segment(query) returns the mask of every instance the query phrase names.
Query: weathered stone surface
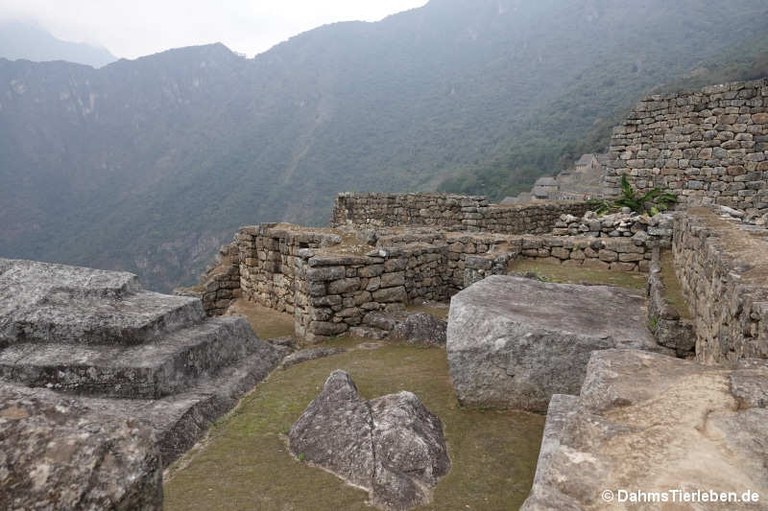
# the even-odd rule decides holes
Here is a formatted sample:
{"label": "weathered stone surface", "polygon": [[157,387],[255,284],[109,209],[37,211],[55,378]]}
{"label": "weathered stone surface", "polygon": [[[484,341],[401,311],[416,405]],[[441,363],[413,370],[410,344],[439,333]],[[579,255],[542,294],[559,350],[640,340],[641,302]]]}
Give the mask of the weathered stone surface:
{"label": "weathered stone surface", "polygon": [[[549,465],[552,457],[559,449],[563,429],[568,420],[576,411],[578,404],[577,396],[561,394],[554,394],[548,406],[546,420],[532,489],[528,499],[532,503],[554,505],[546,500],[551,496],[546,494],[544,482],[549,472]],[[530,509],[539,509],[535,506]]]}
{"label": "weathered stone surface", "polygon": [[[641,195],[656,187],[676,193],[680,202],[689,204],[716,204],[744,212],[743,221],[752,222],[768,212],[768,202],[759,198],[768,188],[768,182],[757,170],[757,163],[765,160],[767,103],[758,97],[766,86],[766,78],[753,81],[722,84],[700,90],[650,96],[639,103],[620,127],[615,128],[611,141],[605,179],[607,196],[620,196],[620,178],[623,174]],[[649,234],[667,229],[649,228]]]}
{"label": "weathered stone surface", "polygon": [[684,215],[679,215],[675,223],[674,259],[683,294],[690,306],[696,338],[696,359],[705,364],[730,363],[743,358],[768,358],[768,256],[768,229],[744,226],[721,218],[714,212],[704,208],[689,208]]}
{"label": "weathered stone surface", "polygon": [[23,342],[31,343],[114,344],[137,344],[155,339],[160,332],[168,332],[187,324],[199,322],[203,317],[202,303],[197,298],[165,295],[141,290],[133,274],[22,260],[3,260],[0,269],[0,347]]}
{"label": "weathered stone surface", "polygon": [[392,331],[389,338],[392,340],[403,341],[412,344],[434,345],[444,346],[446,342],[446,338],[447,322],[436,318],[430,314],[426,313],[414,313],[408,315],[404,321],[398,323]]}
{"label": "weathered stone surface", "polygon": [[131,346],[71,345],[56,343],[35,343],[15,344],[0,352],[0,377],[30,386],[39,386],[83,394],[140,399],[155,399],[184,390],[201,377],[214,375],[224,367],[239,361],[250,353],[255,345],[260,343],[244,319],[233,317],[212,319],[169,334],[159,342]]}
{"label": "weathered stone surface", "polygon": [[150,428],[135,420],[105,418],[79,403],[43,389],[29,389],[0,382],[0,501],[0,508],[8,511],[37,509],[42,510],[162,509],[162,464]]}
{"label": "weathered stone surface", "polygon": [[310,348],[298,351],[284,358],[280,366],[284,369],[297,364],[342,353],[343,353],[347,350],[341,347],[320,347],[316,348]]}
{"label": "weathered stone surface", "polygon": [[460,292],[452,298],[448,320],[447,347],[451,377],[459,399],[463,404],[515,408],[536,411],[545,411],[552,394],[575,394],[580,389],[589,357],[594,350],[622,347],[663,350],[656,345],[647,329],[642,297],[627,290],[604,286],[582,286],[545,283],[523,278],[495,275],[487,278]]}
{"label": "weathered stone surface", "polygon": [[6,345],[0,351],[0,380],[63,391],[76,396],[79,404],[113,420],[143,420],[154,432],[163,463],[169,463],[194,444],[215,419],[233,407],[239,397],[261,380],[278,364],[284,352],[258,339],[242,317],[205,318],[199,299],[169,296],[142,291],[132,274],[0,258],[0,341]]}
{"label": "weathered stone surface", "polygon": [[373,469],[375,463],[372,436],[373,427],[369,405],[358,393],[357,387],[346,372],[338,370],[332,373],[326,381],[322,391],[309,405],[289,431],[290,450],[299,458],[319,465],[338,475],[354,485],[370,489]]}
{"label": "weathered stone surface", "polygon": [[318,465],[338,475],[350,483],[368,490],[374,505],[384,510],[405,510],[430,502],[431,489],[450,468],[450,461],[444,441],[440,420],[429,411],[413,393],[402,392],[367,401],[361,398],[354,383],[346,372],[337,370],[329,376],[320,395],[313,400],[289,432],[290,450],[299,458]]}
{"label": "weathered stone surface", "polygon": [[[592,354],[582,391],[576,403],[568,403],[553,420],[561,422],[559,438],[545,438],[546,454],[539,466],[531,493],[522,510],[606,510],[605,490],[610,491],[617,509],[622,508],[620,491],[665,492],[671,509],[743,510],[764,508],[763,496],[768,492],[768,446],[764,441],[768,432],[768,411],[759,399],[739,399],[731,382],[750,379],[748,395],[765,395],[768,379],[760,367],[735,368],[709,367],[671,357],[635,350],[602,350]],[[740,498],[749,490],[760,497],[759,502],[675,502],[671,490],[733,492]],[[630,504],[625,493],[624,506],[641,509],[661,509],[658,500]],[[557,409],[559,397],[552,402]],[[549,417],[545,432],[551,425]]]}

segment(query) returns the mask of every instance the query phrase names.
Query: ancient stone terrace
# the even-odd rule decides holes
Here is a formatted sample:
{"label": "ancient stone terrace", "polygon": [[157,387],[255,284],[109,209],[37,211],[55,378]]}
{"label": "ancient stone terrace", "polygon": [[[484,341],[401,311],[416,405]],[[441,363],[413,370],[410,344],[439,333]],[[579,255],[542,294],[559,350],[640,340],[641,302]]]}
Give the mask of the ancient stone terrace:
{"label": "ancient stone terrace", "polygon": [[[447,301],[453,294],[488,275],[506,273],[510,264],[520,259],[539,259],[566,265],[591,267],[619,271],[648,271],[654,246],[670,246],[671,225],[657,220],[610,217],[595,220],[594,232],[582,232],[572,225],[589,206],[585,203],[547,203],[524,206],[502,207],[487,205],[485,199],[435,194],[412,194],[382,198],[380,194],[340,195],[335,203],[333,216],[340,225],[332,228],[309,228],[286,224],[266,224],[241,228],[233,243],[222,249],[218,263],[205,275],[198,291],[209,314],[221,314],[233,300],[240,296],[294,316],[296,337],[312,343],[346,332],[375,329],[378,313],[402,310],[407,304],[422,301]],[[481,230],[487,217],[498,223],[501,218],[513,219],[500,233]],[[468,215],[473,215],[473,230],[465,230]],[[397,227],[399,221],[407,219],[417,224]],[[385,207],[372,206],[381,199]],[[570,236],[572,231],[590,236]]]}
{"label": "ancient stone terrace", "polygon": [[[32,388],[51,390],[70,396],[79,396],[78,404],[112,419],[145,420],[154,431],[164,464],[168,464],[192,445],[213,420],[233,406],[240,395],[269,373],[281,359],[276,349],[258,339],[243,318],[207,318],[199,300],[191,297],[171,296],[143,290],[133,274],[27,261],[0,259],[0,360],[0,381]],[[26,392],[34,397],[35,390]]]}

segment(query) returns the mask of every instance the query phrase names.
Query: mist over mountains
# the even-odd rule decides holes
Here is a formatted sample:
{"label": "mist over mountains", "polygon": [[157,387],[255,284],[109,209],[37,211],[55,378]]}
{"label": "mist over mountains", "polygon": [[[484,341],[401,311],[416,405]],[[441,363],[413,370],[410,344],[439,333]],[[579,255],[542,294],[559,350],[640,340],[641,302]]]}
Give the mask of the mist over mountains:
{"label": "mist over mountains", "polygon": [[60,40],[32,22],[12,21],[0,21],[0,58],[11,60],[24,59],[37,62],[61,60],[98,67],[108,64],[118,59],[105,49],[81,43],[74,43]]}
{"label": "mist over mountains", "polygon": [[[378,23],[349,22],[326,26],[300,35],[252,59],[242,58],[221,45],[181,48],[131,61],[121,60],[99,69],[62,62],[0,61],[0,255],[137,271],[148,286],[163,289],[190,282],[240,225],[282,220],[318,225],[327,222],[333,195],[341,191],[409,191],[438,189],[487,194],[496,198],[523,188],[539,175],[553,173],[582,151],[603,149],[611,126],[642,95],[663,84],[685,85],[687,80],[705,75],[745,78],[762,71],[760,58],[767,54],[768,0],[701,1],[519,0],[433,0],[424,7],[389,17]],[[745,54],[734,69],[726,67]]]}

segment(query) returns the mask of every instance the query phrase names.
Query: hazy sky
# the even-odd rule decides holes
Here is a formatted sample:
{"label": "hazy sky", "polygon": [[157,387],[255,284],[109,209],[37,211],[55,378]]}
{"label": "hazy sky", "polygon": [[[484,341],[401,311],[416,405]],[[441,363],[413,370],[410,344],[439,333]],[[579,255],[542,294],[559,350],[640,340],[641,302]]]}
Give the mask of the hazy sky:
{"label": "hazy sky", "polygon": [[252,56],[296,34],[327,23],[350,20],[376,21],[390,14],[422,6],[427,0],[157,0],[0,0],[0,20],[11,19],[33,20],[60,39],[103,46],[117,57],[132,58],[178,47],[217,42],[222,42],[231,49]]}

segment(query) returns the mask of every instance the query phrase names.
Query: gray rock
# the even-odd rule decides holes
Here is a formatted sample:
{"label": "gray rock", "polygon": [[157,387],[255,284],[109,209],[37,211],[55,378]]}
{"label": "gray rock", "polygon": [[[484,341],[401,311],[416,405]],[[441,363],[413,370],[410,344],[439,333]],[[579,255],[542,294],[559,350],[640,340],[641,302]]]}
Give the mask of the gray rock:
{"label": "gray rock", "polygon": [[[734,492],[740,496],[748,490],[762,496],[768,492],[768,445],[764,442],[768,431],[768,412],[762,399],[768,388],[768,378],[761,367],[738,367],[734,369],[703,365],[671,357],[635,350],[605,350],[593,352],[583,387],[577,402],[562,408],[552,420],[560,422],[558,438],[546,438],[542,447],[543,457],[537,470],[532,490],[522,510],[606,510],[603,492],[609,490],[618,501],[620,491],[666,492],[668,500],[674,497],[668,490]],[[744,502],[709,503],[700,509],[729,510],[764,508],[761,497],[760,504]],[[669,508],[691,509],[679,500]],[[637,509],[659,509],[656,502]],[[553,407],[558,408],[559,398],[553,398]],[[548,416],[545,435],[551,424]]]}
{"label": "gray rock", "polygon": [[395,327],[388,339],[402,341],[410,344],[433,345],[444,346],[446,343],[446,338],[447,322],[436,318],[428,313],[412,313]]}
{"label": "gray rock", "polygon": [[0,500],[0,510],[84,510],[125,509],[162,510],[162,466],[151,429],[134,419],[124,420],[106,418],[72,400],[43,389],[31,389],[0,383]]}
{"label": "gray rock", "polygon": [[282,362],[281,367],[285,369],[294,365],[308,361],[344,353],[347,349],[340,347],[318,347],[301,350],[285,357]]}
{"label": "gray rock", "polygon": [[439,418],[429,412],[415,395],[409,392],[402,392],[367,401],[361,398],[354,383],[346,372],[337,370],[329,376],[320,395],[313,400],[288,433],[291,452],[299,458],[327,469],[352,484],[368,490],[373,504],[382,510],[407,510],[430,502],[432,489],[440,478],[450,470],[450,463]]}
{"label": "gray rock", "polygon": [[643,299],[639,294],[615,287],[553,284],[522,278],[498,275],[487,278],[458,293],[451,299],[447,335],[447,347],[451,378],[461,404],[545,411],[552,394],[577,394],[580,388],[592,351],[617,347],[664,350],[656,345],[646,327]]}
{"label": "gray rock", "polygon": [[382,313],[377,311],[367,313],[362,322],[366,325],[389,332],[395,329],[398,323],[398,319],[389,314]]}
{"label": "gray rock", "polygon": [[232,408],[240,397],[268,375],[280,361],[285,352],[259,340],[244,319],[235,317],[205,318],[199,299],[170,296],[143,291],[133,274],[28,261],[0,259],[0,349],[0,379],[35,387],[44,387],[76,396],[78,404],[114,421],[141,420],[153,429],[163,464],[170,463],[195,443],[215,419]]}

